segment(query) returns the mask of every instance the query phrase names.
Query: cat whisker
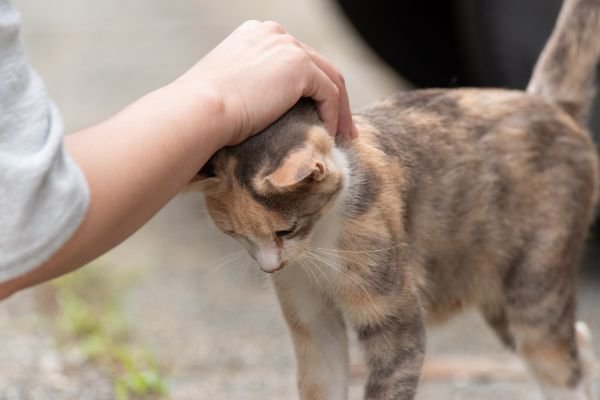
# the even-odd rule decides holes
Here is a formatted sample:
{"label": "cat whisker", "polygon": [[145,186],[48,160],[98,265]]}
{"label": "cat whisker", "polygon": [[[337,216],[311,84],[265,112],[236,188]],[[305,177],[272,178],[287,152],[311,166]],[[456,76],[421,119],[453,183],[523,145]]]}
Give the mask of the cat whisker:
{"label": "cat whisker", "polygon": [[312,247],[309,249],[313,250],[326,253],[338,253],[361,254],[365,254],[385,251],[393,249],[404,245],[401,243],[386,248],[382,248],[370,250],[357,251],[343,250],[332,249],[315,247]]}
{"label": "cat whisker", "polygon": [[238,291],[241,289],[241,285],[250,264],[250,260],[246,258],[243,264],[242,265],[240,275],[237,283],[237,287]]}
{"label": "cat whisker", "polygon": [[322,268],[320,263],[316,262],[313,258],[310,262],[315,265],[315,266],[317,270],[327,283],[332,293],[334,293],[336,288],[335,284],[331,276],[324,272]]}
{"label": "cat whisker", "polygon": [[244,250],[239,250],[239,251],[229,254],[212,261],[207,264],[203,264],[203,267],[210,267],[214,265],[230,258],[233,258],[242,256],[244,252]]}
{"label": "cat whisker", "polygon": [[332,269],[348,278],[352,282],[357,285],[364,283],[360,277],[355,273],[349,270],[344,266],[326,258],[318,254],[310,253],[311,256],[317,261],[323,264],[332,268]]}
{"label": "cat whisker", "polygon": [[230,265],[243,259],[246,251],[242,250],[237,252],[220,258],[208,264],[202,265],[208,271],[205,271],[212,274],[217,272],[224,267]]}
{"label": "cat whisker", "polygon": [[[320,265],[307,256],[305,259],[308,262],[319,272],[320,276],[322,276],[332,292],[334,291],[334,286],[332,282],[330,277],[329,277],[321,270]],[[319,283],[320,290],[323,291],[323,289]]]}
{"label": "cat whisker", "polygon": [[334,257],[337,259],[343,260],[351,262],[355,262],[355,260],[342,256],[342,255],[325,252],[321,250],[316,250],[311,248],[311,250],[314,250],[318,253],[315,253],[319,255],[322,257]]}
{"label": "cat whisker", "polygon": [[364,286],[365,282],[361,279],[357,279],[357,277],[346,271],[340,270],[333,265],[327,263],[322,260],[314,259],[318,265],[322,264],[335,270],[336,272],[341,274],[344,278],[349,280],[353,285],[356,288],[362,292],[366,297],[370,297],[370,293]]}
{"label": "cat whisker", "polygon": [[307,254],[307,257],[317,262],[318,265],[323,264],[333,269],[337,272],[346,276],[348,275],[348,273],[343,266],[342,266],[324,258],[316,254]]}
{"label": "cat whisker", "polygon": [[359,278],[353,273],[343,266],[325,258],[317,254],[307,252],[307,257],[311,257],[318,262],[319,262],[330,267],[351,281],[355,286],[360,287],[363,292],[368,295],[367,290],[363,287],[364,281]]}
{"label": "cat whisker", "polygon": [[306,254],[316,260],[326,264],[330,266],[340,273],[344,273],[348,274],[349,272],[345,266],[341,264],[339,264],[332,260],[330,260],[324,256],[320,254],[311,252],[310,251]]}
{"label": "cat whisker", "polygon": [[304,271],[308,274],[310,279],[314,281],[321,291],[323,291],[323,287],[322,287],[320,282],[312,270],[309,266],[305,264],[303,259],[299,260],[302,266]]}

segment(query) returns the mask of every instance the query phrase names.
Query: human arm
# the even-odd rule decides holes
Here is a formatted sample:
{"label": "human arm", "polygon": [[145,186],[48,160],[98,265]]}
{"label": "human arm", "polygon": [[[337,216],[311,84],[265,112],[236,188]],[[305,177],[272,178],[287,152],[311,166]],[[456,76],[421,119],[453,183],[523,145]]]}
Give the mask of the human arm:
{"label": "human arm", "polygon": [[90,191],[90,203],[83,221],[73,236],[50,258],[29,273],[0,284],[0,299],[22,289],[74,270],[118,244],[138,229],[185,186],[215,151],[224,146],[241,142],[250,135],[260,131],[290,108],[302,96],[313,97],[317,102],[320,114],[329,130],[350,137],[354,130],[343,80],[333,66],[284,32],[278,24],[252,21],[243,25],[187,72],[172,83],[143,97],[109,119],[65,138],[66,149],[85,175]]}

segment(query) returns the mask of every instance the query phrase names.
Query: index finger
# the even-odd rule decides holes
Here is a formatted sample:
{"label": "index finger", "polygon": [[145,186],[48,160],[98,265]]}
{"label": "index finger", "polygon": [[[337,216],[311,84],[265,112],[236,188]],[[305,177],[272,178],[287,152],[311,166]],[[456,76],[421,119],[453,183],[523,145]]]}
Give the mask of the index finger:
{"label": "index finger", "polygon": [[[339,97],[338,122],[336,135],[337,133],[348,139],[357,137],[358,132],[353,122],[350,108],[349,99],[344,77],[334,65],[330,61],[310,47],[302,43],[303,47],[307,52],[311,59],[333,82],[336,86],[339,92]],[[328,116],[321,116],[325,119]]]}

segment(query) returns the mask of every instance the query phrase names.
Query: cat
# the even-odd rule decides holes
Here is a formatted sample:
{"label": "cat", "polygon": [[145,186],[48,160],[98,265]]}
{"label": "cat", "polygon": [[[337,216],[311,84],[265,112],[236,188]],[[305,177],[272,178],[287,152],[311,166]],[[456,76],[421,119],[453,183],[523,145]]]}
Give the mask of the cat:
{"label": "cat", "polygon": [[398,93],[358,112],[353,116],[360,133],[357,139],[337,145],[324,128],[312,101],[304,99],[264,131],[239,145],[219,150],[201,170],[199,183],[209,214],[219,229],[238,240],[271,278],[292,337],[297,361],[298,388],[301,400],[346,400],[349,363],[346,323],[352,326],[364,351],[368,375],[363,397],[369,400],[414,399],[425,352],[425,323],[442,321],[466,307],[477,307],[501,340],[525,359],[547,399],[593,399],[591,338],[584,323],[575,322],[575,268],[598,201],[599,165],[592,139],[584,127],[593,91],[594,70],[600,50],[600,0],[566,0],[554,31],[537,64],[526,92],[500,89],[429,89]]}

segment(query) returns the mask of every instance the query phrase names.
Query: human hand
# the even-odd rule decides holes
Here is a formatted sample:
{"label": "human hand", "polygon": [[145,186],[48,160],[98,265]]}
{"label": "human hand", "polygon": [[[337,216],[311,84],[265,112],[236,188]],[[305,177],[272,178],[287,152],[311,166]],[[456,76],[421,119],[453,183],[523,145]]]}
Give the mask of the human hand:
{"label": "human hand", "polygon": [[340,72],[325,58],[287,33],[278,23],[250,21],[243,24],[193,67],[176,81],[190,89],[212,87],[222,103],[225,115],[222,121],[222,145],[235,145],[265,128],[289,109],[302,97],[310,97],[315,100],[319,114],[329,132],[333,135],[338,134],[345,138],[357,137],[357,130],[353,124],[344,80]]}

